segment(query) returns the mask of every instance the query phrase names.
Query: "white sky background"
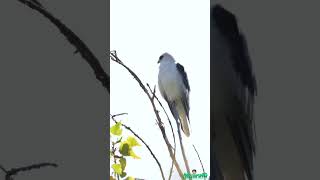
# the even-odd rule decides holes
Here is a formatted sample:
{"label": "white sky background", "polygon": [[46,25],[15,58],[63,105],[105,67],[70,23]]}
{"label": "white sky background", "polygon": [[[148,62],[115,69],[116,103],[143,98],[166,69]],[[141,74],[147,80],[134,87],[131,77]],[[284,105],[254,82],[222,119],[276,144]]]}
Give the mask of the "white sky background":
{"label": "white sky background", "polygon": [[[111,20],[110,28],[111,32],[110,36],[111,40],[110,48],[117,51],[119,58],[137,74],[144,83],[148,83],[152,86],[157,85],[158,67],[157,61],[160,55],[165,52],[171,53],[177,62],[184,66],[188,76],[191,90],[190,95],[190,108],[191,138],[184,138],[185,147],[191,169],[197,169],[198,174],[202,172],[200,163],[192,146],[192,142],[197,147],[206,170],[210,176],[210,59],[210,10],[209,1],[182,0],[164,0],[160,1],[154,0],[111,0]],[[162,166],[166,178],[168,177],[171,164],[171,160],[166,146],[159,129],[155,122],[155,117],[150,102],[138,84],[126,70],[118,64],[111,62],[111,114],[121,113],[125,112],[130,115],[118,117],[142,137],[147,142],[158,158]],[[143,158],[138,160],[127,158],[127,163],[126,172],[131,176],[139,178],[155,180],[161,179],[159,168],[147,149],[143,145],[135,148],[135,153]],[[167,104],[161,96],[157,87],[157,94],[169,114],[175,129],[176,129],[175,123]],[[186,172],[182,158],[179,145],[177,148],[177,158],[180,163],[183,172]],[[166,132],[170,139],[172,137],[170,127],[166,125]],[[172,178],[174,180],[179,178],[178,174],[175,172]],[[165,116],[161,116],[165,124],[168,124]],[[128,131],[124,130],[126,134],[131,135]]]}

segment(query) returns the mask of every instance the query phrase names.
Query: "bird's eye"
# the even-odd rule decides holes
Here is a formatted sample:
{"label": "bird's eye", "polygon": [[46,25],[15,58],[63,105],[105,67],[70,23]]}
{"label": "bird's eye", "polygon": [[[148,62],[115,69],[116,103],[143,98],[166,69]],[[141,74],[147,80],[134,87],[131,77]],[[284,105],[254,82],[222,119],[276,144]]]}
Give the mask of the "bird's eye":
{"label": "bird's eye", "polygon": [[162,59],[163,59],[164,55],[161,55],[159,58],[158,62],[159,64]]}

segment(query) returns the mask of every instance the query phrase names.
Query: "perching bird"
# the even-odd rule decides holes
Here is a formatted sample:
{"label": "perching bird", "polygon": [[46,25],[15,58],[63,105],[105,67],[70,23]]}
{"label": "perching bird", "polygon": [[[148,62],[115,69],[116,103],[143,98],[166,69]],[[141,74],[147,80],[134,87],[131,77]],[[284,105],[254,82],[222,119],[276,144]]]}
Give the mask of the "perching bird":
{"label": "perching bird", "polygon": [[211,6],[211,33],[210,37],[211,45],[211,78],[213,83],[211,87],[211,92],[213,112],[212,128],[213,134],[213,139],[214,156],[217,166],[213,167],[219,170],[222,177],[218,177],[214,180],[253,180],[253,170],[254,166],[253,161],[255,154],[255,134],[253,114],[253,107],[257,89],[255,77],[252,71],[251,63],[248,52],[246,41],[243,35],[239,30],[236,18],[233,14],[229,12],[219,5]]}
{"label": "perching bird", "polygon": [[159,69],[158,80],[158,84],[160,92],[162,96],[167,102],[173,116],[181,125],[181,129],[188,138],[190,136],[189,117],[189,96],[190,88],[186,72],[185,73],[184,67],[180,64],[175,62],[174,58],[168,53],[165,53],[160,56],[158,63],[160,63]]}

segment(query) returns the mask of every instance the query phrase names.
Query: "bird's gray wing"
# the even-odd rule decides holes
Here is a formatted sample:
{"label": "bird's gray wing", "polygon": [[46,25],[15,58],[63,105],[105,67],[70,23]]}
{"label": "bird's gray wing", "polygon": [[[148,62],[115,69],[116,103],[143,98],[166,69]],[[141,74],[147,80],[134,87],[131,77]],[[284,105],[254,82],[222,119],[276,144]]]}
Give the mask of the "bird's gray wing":
{"label": "bird's gray wing", "polygon": [[176,108],[175,103],[174,101],[170,101],[167,96],[162,85],[161,81],[160,80],[158,84],[161,95],[163,96],[167,103],[172,114],[176,120],[178,120],[178,116],[179,118]]}
{"label": "bird's gray wing", "polygon": [[256,81],[252,71],[251,62],[248,53],[247,45],[243,35],[239,32],[237,21],[234,15],[227,11],[219,5],[215,5],[211,11],[211,15],[215,22],[216,27],[218,30],[224,37],[229,47],[231,53],[230,58],[226,58],[232,61],[233,68],[241,82],[239,88],[235,90],[233,98],[231,107],[227,116],[227,121],[229,125],[231,132],[233,138],[239,153],[244,169],[249,180],[253,180],[253,159],[255,152],[255,146],[254,137],[255,133],[253,117],[253,109],[254,97],[256,94]]}
{"label": "bird's gray wing", "polygon": [[177,62],[176,67],[183,81],[184,88],[183,89],[181,95],[182,93],[181,101],[183,102],[184,108],[188,118],[188,119],[190,123],[189,116],[189,112],[190,108],[189,103],[189,96],[190,88],[187,75],[185,71],[183,66]]}
{"label": "bird's gray wing", "polygon": [[247,43],[243,35],[239,30],[238,26],[237,21],[234,15],[227,11],[219,5],[215,5],[213,9],[213,13],[214,19],[220,31],[229,42],[230,47],[232,50],[232,57],[234,68],[238,74],[242,82],[249,90],[251,94],[256,94],[256,90],[257,90],[255,77],[253,76],[252,69],[251,61],[249,56],[248,51]]}
{"label": "bird's gray wing", "polygon": [[184,84],[187,90],[190,91],[190,88],[187,75],[185,71],[183,66],[181,64],[177,63],[176,66],[176,67],[182,78]]}

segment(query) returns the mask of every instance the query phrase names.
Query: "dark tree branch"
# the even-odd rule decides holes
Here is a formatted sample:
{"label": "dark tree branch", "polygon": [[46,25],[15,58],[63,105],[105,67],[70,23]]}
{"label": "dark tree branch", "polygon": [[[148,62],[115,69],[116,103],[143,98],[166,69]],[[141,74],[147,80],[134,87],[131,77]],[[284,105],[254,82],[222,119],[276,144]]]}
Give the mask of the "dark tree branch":
{"label": "dark tree branch", "polygon": [[110,79],[109,75],[105,72],[101,65],[99,61],[92,52],[82,40],[70,29],[58,19],[55,17],[49,12],[44,8],[33,1],[27,0],[18,0],[18,1],[41,14],[58,28],[60,31],[66,38],[70,44],[71,44],[77,49],[76,52],[79,52],[83,59],[87,60],[86,61],[94,71],[96,77],[108,91],[109,93],[110,91]]}
{"label": "dark tree branch", "polygon": [[7,173],[7,170],[1,165],[0,164],[0,169],[5,173]]}
{"label": "dark tree branch", "polygon": [[199,154],[195,146],[193,144],[193,147],[197,154],[199,160],[202,167],[203,173],[205,173],[205,170],[202,162]]}
{"label": "dark tree branch", "polygon": [[32,2],[38,6],[43,8],[42,4],[38,1],[36,0],[31,0],[31,2]]}
{"label": "dark tree branch", "polygon": [[5,177],[6,180],[13,180],[12,176],[16,175],[21,172],[26,171],[30,171],[34,169],[39,169],[45,167],[56,167],[54,168],[58,167],[58,165],[54,163],[38,163],[40,164],[35,164],[28,166],[26,166],[18,168],[13,168],[9,170],[6,170],[4,167],[0,166],[0,170],[1,168],[5,173],[6,174]]}
{"label": "dark tree branch", "polygon": [[[165,180],[164,174],[160,163],[155,155],[147,143],[136,133],[129,127],[126,125],[122,123],[121,124],[122,126],[128,130],[142,142],[147,148],[148,149],[152,156],[155,160],[158,165],[159,168],[162,176],[163,180]],[[119,113],[121,114],[111,115],[112,120],[116,123],[118,123],[115,119],[116,115],[117,116],[123,115],[128,113]]]}
{"label": "dark tree branch", "polygon": [[128,115],[128,113],[121,113],[113,115],[112,114],[112,118],[116,118],[115,117],[124,115]]}
{"label": "dark tree branch", "polygon": [[162,134],[162,136],[167,146],[168,151],[171,158],[174,162],[174,164],[182,180],[184,178],[180,167],[176,160],[175,156],[171,149],[172,147],[168,139],[161,119],[159,115],[159,112],[156,107],[154,102],[155,92],[152,93],[152,90],[151,92],[152,94],[149,93],[147,89],[142,82],[138,76],[127,66],[120,60],[116,54],[116,51],[112,51],[111,50],[110,55],[111,60],[117,63],[125,68],[134,78],[138,83],[147,96],[151,104],[156,117],[157,124]]}

